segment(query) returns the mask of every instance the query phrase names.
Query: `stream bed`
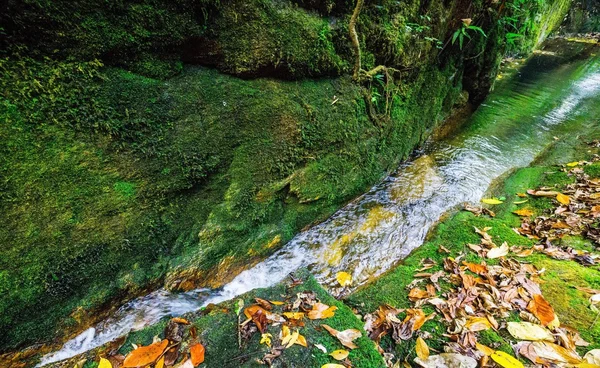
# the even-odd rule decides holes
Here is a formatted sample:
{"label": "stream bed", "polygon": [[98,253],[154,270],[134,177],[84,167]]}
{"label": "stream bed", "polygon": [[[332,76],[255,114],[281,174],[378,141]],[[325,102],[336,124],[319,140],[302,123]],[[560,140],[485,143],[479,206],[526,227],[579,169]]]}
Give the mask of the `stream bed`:
{"label": "stream bed", "polygon": [[546,147],[562,137],[578,132],[584,137],[600,130],[600,58],[594,56],[588,59],[567,62],[551,54],[535,54],[512,77],[498,82],[496,88],[461,128],[448,137],[427,143],[414,159],[401,165],[396,172],[338,211],[329,219],[301,233],[264,261],[241,273],[231,282],[218,290],[196,290],[185,293],[172,293],[161,289],[127,303],[113,315],[69,341],[58,351],[45,356],[40,365],[63,360],[99,346],[131,331],[157,322],[165,316],[174,316],[196,310],[208,304],[230,299],[250,290],[274,285],[298,268],[307,267],[326,288],[335,289],[335,273],[345,271],[352,275],[354,287],[359,287],[391,269],[424,241],[427,234],[444,213],[465,202],[479,202],[492,181],[512,169],[529,165]]}

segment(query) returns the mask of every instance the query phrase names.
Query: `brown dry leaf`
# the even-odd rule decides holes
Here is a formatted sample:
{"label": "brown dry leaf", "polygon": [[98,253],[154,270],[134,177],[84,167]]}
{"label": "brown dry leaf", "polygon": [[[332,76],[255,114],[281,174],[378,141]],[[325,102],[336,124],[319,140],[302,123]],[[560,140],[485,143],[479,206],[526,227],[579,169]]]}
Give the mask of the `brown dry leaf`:
{"label": "brown dry leaf", "polygon": [[199,343],[196,343],[190,347],[190,351],[191,359],[193,366],[195,367],[203,362],[204,362],[205,356],[205,349],[203,345]]}
{"label": "brown dry leaf", "polygon": [[578,364],[582,362],[582,358],[574,351],[567,350],[563,347],[553,343],[542,341],[538,341],[530,343],[537,356],[542,359],[558,363]]}
{"label": "brown dry leaf", "polygon": [[534,314],[540,321],[543,326],[547,326],[553,322],[557,318],[552,307],[543,297],[541,294],[535,294],[532,299],[527,306],[527,310]]}
{"label": "brown dry leaf", "polygon": [[529,209],[521,209],[519,210],[513,211],[513,213],[519,216],[528,217],[532,216],[533,215],[533,211]]}
{"label": "brown dry leaf", "polygon": [[312,320],[319,319],[324,319],[332,317],[335,315],[335,310],[339,309],[335,306],[330,306],[320,303],[316,303],[313,305],[313,309],[308,312],[308,318]]}
{"label": "brown dry leaf", "polygon": [[535,190],[527,190],[527,193],[530,195],[535,196],[550,197],[554,197],[559,193],[555,191],[551,191]]}
{"label": "brown dry leaf", "polygon": [[257,303],[259,305],[264,309],[268,311],[271,311],[272,309],[271,303],[261,298],[256,297],[255,300]]}
{"label": "brown dry leaf", "polygon": [[583,359],[588,363],[600,366],[600,349],[594,349],[589,351],[585,354]]}
{"label": "brown dry leaf", "polygon": [[569,205],[571,201],[569,196],[561,193],[557,193],[556,198],[558,202],[564,205]]}
{"label": "brown dry leaf", "polygon": [[145,366],[153,363],[161,356],[167,347],[170,342],[166,339],[147,346],[139,347],[128,354],[123,363],[123,368],[132,368],[141,366]]}
{"label": "brown dry leaf", "polygon": [[414,288],[412,289],[411,289],[408,295],[408,297],[411,301],[415,301],[417,300],[426,298],[430,296],[428,292],[419,288]]}
{"label": "brown dry leaf", "polygon": [[419,359],[423,360],[427,360],[430,354],[428,345],[426,343],[421,337],[418,337],[416,341],[416,353]]}
{"label": "brown dry leaf", "polygon": [[343,331],[339,331],[325,324],[320,325],[325,328],[331,335],[335,337],[339,340],[341,344],[351,349],[354,349],[358,347],[352,342],[356,339],[362,336],[361,332],[356,329],[348,329]]}

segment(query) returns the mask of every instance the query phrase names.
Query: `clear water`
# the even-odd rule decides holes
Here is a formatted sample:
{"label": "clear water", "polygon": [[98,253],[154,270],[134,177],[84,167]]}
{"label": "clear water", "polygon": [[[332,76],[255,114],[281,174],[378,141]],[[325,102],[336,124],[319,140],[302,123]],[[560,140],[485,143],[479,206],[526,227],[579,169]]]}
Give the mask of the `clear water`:
{"label": "clear water", "polygon": [[281,249],[261,263],[241,273],[231,282],[219,290],[201,290],[180,294],[159,290],[126,304],[108,319],[67,342],[62,349],[43,358],[41,365],[68,358],[108,342],[131,331],[156,322],[167,315],[178,315],[195,310],[206,304],[227,300],[253,289],[270,286],[282,280],[291,272],[301,267],[308,267],[324,286],[335,289],[335,275],[339,270],[351,273],[356,287],[369,281],[387,271],[423,243],[426,234],[443,213],[464,202],[478,202],[492,181],[512,168],[526,166],[553,141],[567,135],[598,131],[600,115],[600,58],[562,64],[553,56],[539,55],[533,57],[514,77],[499,84],[496,89],[469,119],[462,129],[450,137],[427,144],[418,157],[402,165],[398,170],[366,193],[334,214],[330,219],[298,235]]}

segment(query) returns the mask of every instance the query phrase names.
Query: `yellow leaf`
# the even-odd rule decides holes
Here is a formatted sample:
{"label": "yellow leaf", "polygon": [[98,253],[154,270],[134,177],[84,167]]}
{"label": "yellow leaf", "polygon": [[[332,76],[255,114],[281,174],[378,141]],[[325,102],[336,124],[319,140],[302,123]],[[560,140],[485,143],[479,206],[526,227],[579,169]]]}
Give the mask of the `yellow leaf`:
{"label": "yellow leaf", "polygon": [[308,312],[308,318],[312,320],[317,319],[323,319],[330,318],[334,316],[335,312],[338,308],[335,306],[330,306],[320,303],[316,303],[313,305],[313,309]]}
{"label": "yellow leaf", "polygon": [[112,364],[108,360],[104,358],[100,358],[100,362],[99,363],[98,368],[112,368]]}
{"label": "yellow leaf", "polygon": [[286,303],[279,301],[268,301],[272,304],[278,306],[283,305]]}
{"label": "yellow leaf", "polygon": [[331,356],[335,359],[340,361],[345,359],[349,355],[349,351],[344,350],[342,349],[338,349],[340,350],[336,350],[329,354]]}
{"label": "yellow leaf", "polygon": [[418,337],[416,341],[416,353],[419,359],[423,360],[427,360],[429,356],[429,350],[428,346],[424,340],[420,337]]}
{"label": "yellow leaf", "polygon": [[529,209],[522,209],[514,211],[513,212],[513,213],[519,216],[528,217],[533,215],[533,211]]}
{"label": "yellow leaf", "polygon": [[522,204],[528,202],[528,200],[520,200],[522,201],[516,201],[512,203],[519,205],[517,204]]}
{"label": "yellow leaf", "polygon": [[517,339],[522,340],[528,340],[532,341],[545,340],[552,342],[555,340],[551,332],[545,328],[539,325],[528,322],[507,322],[507,329],[511,335]]}
{"label": "yellow leaf", "polygon": [[487,356],[492,356],[490,355],[494,354],[495,350],[485,345],[478,343],[476,343],[476,349],[480,351],[482,353]]}
{"label": "yellow leaf", "polygon": [[302,335],[298,335],[298,338],[295,344],[300,345],[304,347],[308,347],[306,338]]}
{"label": "yellow leaf", "polygon": [[293,345],[297,342],[299,336],[299,332],[297,331],[296,331],[292,333],[288,342],[286,346],[285,347],[286,349],[292,346]]}
{"label": "yellow leaf", "polygon": [[562,204],[566,205],[570,204],[570,197],[561,193],[558,193],[556,196],[557,201],[561,203]]}
{"label": "yellow leaf", "polygon": [[344,365],[332,363],[327,363],[329,364],[325,364],[320,368],[347,368]]}
{"label": "yellow leaf", "polygon": [[600,199],[600,193],[593,193],[588,196],[592,199]]}
{"label": "yellow leaf", "polygon": [[282,327],[282,332],[281,336],[282,340],[282,345],[284,345],[287,343],[283,343],[283,339],[289,336],[290,334],[290,330],[288,326],[284,325]]}
{"label": "yellow leaf", "polygon": [[269,347],[271,347],[271,345],[272,339],[271,341],[272,335],[269,333],[265,333],[261,335],[260,345],[261,344],[265,344]]}
{"label": "yellow leaf", "polygon": [[575,161],[577,162],[571,162],[566,164],[566,166],[571,167],[573,167],[579,165],[579,162]]}
{"label": "yellow leaf", "polygon": [[468,330],[474,332],[481,331],[489,329],[491,325],[489,321],[486,317],[469,317],[464,327]]}
{"label": "yellow leaf", "polygon": [[[163,368],[164,366],[164,360],[165,360],[164,356],[160,358],[156,364],[154,368]],[[100,368],[102,367],[97,367]]]}
{"label": "yellow leaf", "polygon": [[285,317],[288,319],[301,320],[303,319],[305,314],[302,312],[284,312],[283,315]]}
{"label": "yellow leaf", "polygon": [[495,198],[484,198],[486,199],[482,199],[481,202],[486,204],[493,205],[501,204],[504,202],[500,200]]}
{"label": "yellow leaf", "polygon": [[525,193],[516,193],[517,196],[522,198],[526,198],[527,196],[527,194]]}
{"label": "yellow leaf", "polygon": [[352,283],[352,277],[349,273],[345,272],[341,271],[343,272],[339,272],[336,274],[336,278],[339,284],[343,287],[350,286]]}
{"label": "yellow leaf", "polygon": [[491,356],[491,357],[496,363],[504,368],[524,368],[524,366],[520,361],[508,354],[502,351],[495,351]]}

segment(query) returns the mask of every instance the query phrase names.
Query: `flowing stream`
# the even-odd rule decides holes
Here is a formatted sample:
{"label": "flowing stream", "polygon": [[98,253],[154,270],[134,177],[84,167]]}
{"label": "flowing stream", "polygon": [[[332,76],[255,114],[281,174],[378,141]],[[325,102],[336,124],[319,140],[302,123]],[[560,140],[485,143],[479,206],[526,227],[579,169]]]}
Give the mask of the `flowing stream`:
{"label": "flowing stream", "polygon": [[566,63],[551,55],[535,55],[509,79],[503,80],[461,128],[451,136],[434,142],[429,142],[415,159],[401,165],[395,173],[337,212],[326,221],[299,234],[281,249],[256,266],[241,273],[231,282],[218,290],[200,290],[176,294],[161,289],[127,303],[108,319],[85,331],[65,344],[61,350],[44,356],[40,365],[62,360],[94,348],[136,329],[155,323],[165,316],[173,316],[196,310],[205,305],[230,299],[252,289],[270,286],[282,280],[291,272],[301,267],[308,267],[324,286],[334,288],[336,271],[351,272],[355,288],[389,270],[423,242],[428,231],[440,218],[443,213],[464,202],[478,202],[494,179],[511,169],[528,165],[553,141],[566,135],[600,133],[600,57]]}

